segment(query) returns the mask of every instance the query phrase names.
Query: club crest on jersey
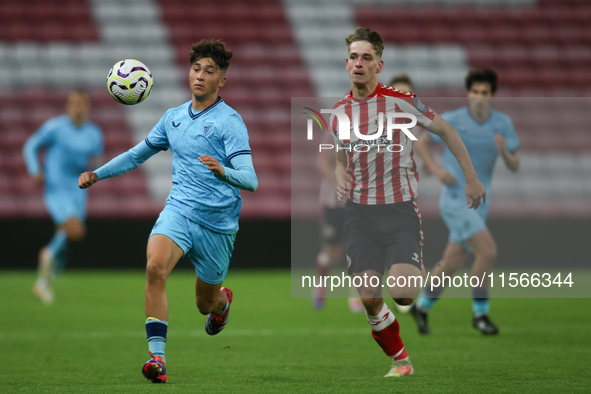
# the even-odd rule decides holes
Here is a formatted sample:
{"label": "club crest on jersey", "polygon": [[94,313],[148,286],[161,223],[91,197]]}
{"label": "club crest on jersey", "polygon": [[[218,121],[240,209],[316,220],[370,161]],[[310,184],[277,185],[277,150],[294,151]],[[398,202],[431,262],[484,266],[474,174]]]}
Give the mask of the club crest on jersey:
{"label": "club crest on jersey", "polygon": [[213,127],[213,123],[208,123],[210,122],[206,123],[205,123],[203,127],[203,135],[205,136],[210,132]]}
{"label": "club crest on jersey", "polygon": [[422,113],[427,113],[429,110],[430,109],[426,106],[415,96],[414,99],[414,104],[417,109]]}
{"label": "club crest on jersey", "polygon": [[[379,118],[375,118],[373,123],[377,131],[379,128]],[[387,127],[387,123],[385,120],[382,122],[382,126],[381,129],[386,129]]]}

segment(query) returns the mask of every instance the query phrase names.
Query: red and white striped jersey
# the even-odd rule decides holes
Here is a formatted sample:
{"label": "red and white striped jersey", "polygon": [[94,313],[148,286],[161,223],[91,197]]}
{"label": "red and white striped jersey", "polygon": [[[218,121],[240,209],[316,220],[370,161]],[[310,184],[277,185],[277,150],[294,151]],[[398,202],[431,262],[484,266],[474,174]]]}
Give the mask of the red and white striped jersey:
{"label": "red and white striped jersey", "polygon": [[[402,93],[395,89],[379,83],[375,91],[369,97],[358,99],[353,97],[352,92],[336,104],[333,109],[343,110],[351,121],[350,140],[339,140],[338,135],[338,122],[335,115],[331,115],[329,126],[339,150],[346,152],[348,163],[348,170],[351,174],[352,189],[349,199],[356,203],[367,205],[388,204],[414,200],[418,195],[418,183],[419,177],[413,155],[412,140],[399,129],[395,129],[390,140],[386,140],[386,114],[394,112],[413,114],[417,119],[417,123],[426,129],[435,117],[435,112],[421,103],[413,93]],[[383,134],[379,140],[359,140],[353,130],[353,119],[359,119],[359,133],[365,135],[375,134],[378,130],[379,113],[383,113]],[[398,118],[395,123],[403,123],[404,119]]]}

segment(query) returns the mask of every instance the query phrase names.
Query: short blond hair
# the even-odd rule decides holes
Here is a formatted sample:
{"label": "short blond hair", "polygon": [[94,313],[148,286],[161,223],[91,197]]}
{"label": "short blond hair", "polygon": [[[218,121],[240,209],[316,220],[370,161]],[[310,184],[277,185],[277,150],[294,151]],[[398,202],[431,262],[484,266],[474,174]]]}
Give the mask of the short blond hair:
{"label": "short blond hair", "polygon": [[358,41],[366,41],[370,43],[377,56],[381,58],[384,49],[384,45],[383,40],[380,34],[368,28],[358,27],[355,31],[346,38],[346,43],[348,48],[350,49],[351,44]]}

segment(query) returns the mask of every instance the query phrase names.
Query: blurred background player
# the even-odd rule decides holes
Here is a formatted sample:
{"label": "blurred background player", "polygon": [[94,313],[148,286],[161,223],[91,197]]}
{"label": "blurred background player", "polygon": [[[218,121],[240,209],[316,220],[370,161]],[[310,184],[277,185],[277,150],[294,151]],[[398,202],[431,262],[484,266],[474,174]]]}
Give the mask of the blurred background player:
{"label": "blurred background player", "polygon": [[151,358],[142,368],[143,375],[154,383],[165,383],[167,379],[165,355],[169,311],[165,287],[168,276],[179,261],[188,254],[197,274],[195,289],[197,306],[200,313],[208,316],[204,330],[210,335],[217,335],[227,324],[233,292],[221,286],[227,275],[238,227],[238,220],[242,203],[239,189],[255,191],[259,183],[253,167],[247,129],[238,113],[224,102],[218,94],[227,79],[225,75],[233,55],[220,40],[212,39],[193,44],[190,56],[189,84],[192,94],[192,100],[167,111],[145,140],[130,150],[118,156],[94,172],[80,174],[79,186],[86,189],[100,180],[120,175],[134,169],[158,152],[171,149],[173,156],[173,185],[164,208],[155,224],[148,240],[147,253],[145,309],[146,315],[145,325]]}
{"label": "blurred background player", "polygon": [[[320,190],[319,200],[323,213],[320,223],[321,249],[316,261],[316,272],[319,277],[330,275],[331,270],[343,260],[344,247],[343,242],[344,208],[347,199],[339,201],[336,194],[335,163],[334,153],[329,150],[320,150],[317,160],[317,168],[322,178]],[[356,289],[351,287],[348,301],[349,309],[355,313],[363,312],[364,309]],[[314,309],[321,309],[324,305],[326,288],[322,287],[314,288],[313,305]],[[324,135],[326,144],[335,142],[332,136],[329,131]]]}
{"label": "blurred background player", "polygon": [[[408,75],[404,74],[400,74],[392,77],[388,84],[390,86],[396,89],[401,92],[414,92],[414,85],[411,79]],[[400,305],[397,303],[395,303],[397,310],[403,313],[408,313],[410,309],[411,305]],[[413,130],[413,134],[415,134]]]}
{"label": "blurred background player", "polygon": [[[87,191],[79,189],[77,180],[80,173],[91,167],[99,165],[103,154],[103,137],[101,129],[87,119],[90,108],[90,102],[86,92],[79,90],[74,90],[69,93],[66,106],[67,114],[49,119],[28,139],[23,148],[23,152],[28,173],[36,184],[44,186],[44,202],[56,226],[56,231],[49,243],[39,251],[38,278],[34,286],[34,293],[45,303],[53,303],[54,296],[51,283],[55,277],[66,266],[68,255],[68,242],[80,242],[85,236],[86,230],[84,222],[86,217]],[[39,150],[46,148],[44,163],[42,166],[39,160]]]}
{"label": "blurred background player", "polygon": [[[423,133],[416,145],[416,149],[429,172],[435,175],[444,185],[439,201],[441,215],[449,231],[449,240],[442,258],[435,266],[431,273],[431,277],[440,276],[444,273],[449,276],[462,266],[470,253],[475,255],[471,275],[481,278],[491,272],[497,253],[495,242],[485,223],[491,203],[483,205],[477,210],[467,209],[463,203],[462,191],[465,185],[465,180],[458,163],[446,146],[444,150],[444,167],[439,166],[431,155],[430,146],[442,142],[441,138],[430,133]],[[443,118],[456,128],[466,147],[478,176],[486,187],[489,197],[495,163],[499,153],[507,168],[514,172],[518,171],[520,162],[517,150],[520,144],[511,119],[506,115],[489,107],[497,89],[497,76],[494,71],[487,69],[473,69],[466,77],[468,106],[441,114]],[[497,334],[500,330],[489,320],[488,276],[480,288],[473,288],[473,327],[485,334]],[[430,334],[427,315],[445,287],[437,287],[432,290],[429,283],[410,311],[417,322],[420,334]]]}
{"label": "blurred background player", "polygon": [[[412,139],[398,128],[392,133],[392,140],[365,141],[352,134],[349,140],[340,140],[336,117],[332,115],[329,126],[340,149],[336,151],[336,165],[337,195],[339,199],[348,199],[345,206],[345,236],[346,254],[353,283],[361,283],[357,288],[364,306],[373,337],[393,363],[385,377],[411,376],[415,372],[400,335],[399,323],[384,301],[382,294],[382,277],[388,272],[387,286],[391,297],[397,304],[410,305],[418,294],[422,281],[410,278],[419,278],[424,272],[422,261],[422,248],[423,238],[420,213],[414,199],[418,184],[416,166],[412,157]],[[468,180],[465,186],[465,204],[476,209],[485,195],[486,189],[478,179],[462,141],[453,127],[410,93],[403,93],[378,82],[378,74],[382,71],[384,63],[381,59],[384,47],[380,34],[367,28],[359,27],[345,39],[348,49],[346,64],[351,83],[351,92],[332,108],[343,111],[351,120],[353,112],[359,115],[359,133],[369,135],[376,134],[381,113],[391,113],[402,107],[403,112],[412,114],[420,125],[442,137],[457,157]],[[378,149],[389,143],[394,147],[403,146],[402,150]],[[398,283],[399,278],[404,278],[404,284]]]}
{"label": "blurred background player", "polygon": [[414,85],[411,79],[408,75],[404,74],[400,74],[392,77],[388,84],[390,86],[396,89],[401,92],[414,92]]}

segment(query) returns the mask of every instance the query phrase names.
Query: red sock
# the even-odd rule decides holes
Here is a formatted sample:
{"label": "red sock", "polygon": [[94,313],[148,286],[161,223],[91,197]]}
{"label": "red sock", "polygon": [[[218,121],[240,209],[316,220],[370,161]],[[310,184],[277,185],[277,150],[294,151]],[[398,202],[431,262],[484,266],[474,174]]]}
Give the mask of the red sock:
{"label": "red sock", "polygon": [[384,305],[378,316],[368,316],[368,321],[372,328],[372,336],[389,357],[394,357],[395,361],[408,357],[408,355],[404,347],[402,340],[399,335],[400,329],[398,322],[395,318],[393,313],[389,309],[385,302]]}

